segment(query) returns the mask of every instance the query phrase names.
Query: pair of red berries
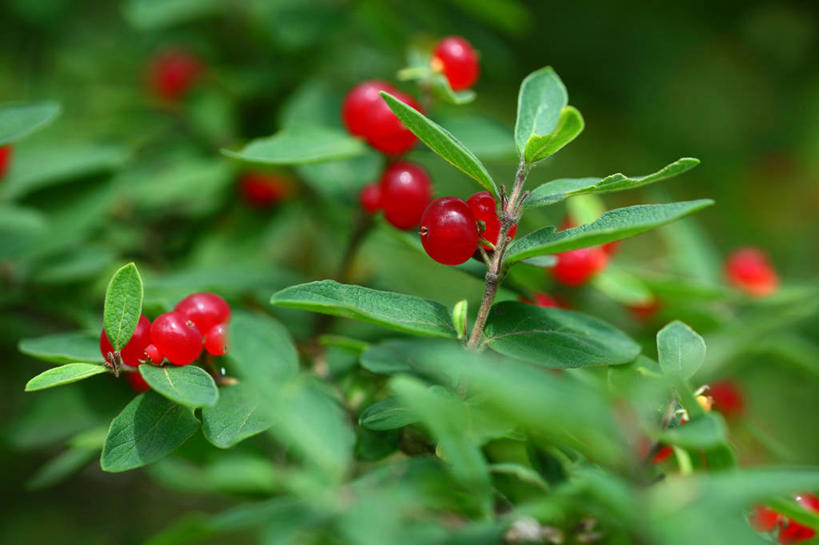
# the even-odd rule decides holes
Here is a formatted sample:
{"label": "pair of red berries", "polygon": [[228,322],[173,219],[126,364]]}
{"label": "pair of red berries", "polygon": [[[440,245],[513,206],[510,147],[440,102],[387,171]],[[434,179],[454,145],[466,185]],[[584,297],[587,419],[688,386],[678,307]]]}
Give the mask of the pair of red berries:
{"label": "pair of red berries", "polygon": [[779,276],[765,254],[759,248],[745,247],[734,251],[725,261],[725,274],[729,283],[748,294],[755,297],[763,297],[773,294],[779,286]]}
{"label": "pair of red berries", "polygon": [[155,94],[168,102],[176,102],[189,92],[200,78],[204,70],[204,66],[198,58],[189,52],[179,49],[163,51],[153,59],[149,66],[148,83]]}
{"label": "pair of red berries", "polygon": [[[753,508],[749,518],[751,526],[758,532],[771,532],[779,528],[778,540],[781,545],[788,545],[812,539],[816,535],[816,531],[789,518],[766,506],[761,505]],[[819,499],[816,495],[809,493],[795,494],[795,499],[806,509],[819,513]]]}
{"label": "pair of red berries", "polygon": [[4,176],[10,165],[12,156],[12,145],[8,145],[0,147],[0,179]]}
{"label": "pair of red berries", "polygon": [[[228,305],[220,296],[210,293],[196,293],[185,298],[178,303],[172,312],[161,314],[152,323],[142,314],[129,341],[119,353],[124,364],[134,367],[147,362],[158,364],[167,359],[170,363],[180,366],[190,364],[198,358],[204,348],[210,354],[220,356],[227,352],[227,326],[231,313]],[[114,350],[103,328],[100,338],[100,349],[103,356],[109,363],[113,363],[111,359]]]}
{"label": "pair of red berries", "polygon": [[433,69],[444,74],[453,90],[460,91],[471,88],[477,81],[479,74],[479,63],[478,54],[466,39],[456,36],[451,36],[443,39],[436,45],[431,63]]}
{"label": "pair of red berries", "polygon": [[[425,209],[420,220],[420,235],[422,244],[426,252],[433,260],[446,265],[457,265],[465,262],[477,252],[479,241],[487,250],[497,244],[501,226],[495,199],[490,193],[485,191],[474,194],[465,201],[456,197],[445,197],[434,200]],[[513,224],[508,234],[509,238],[515,237],[517,226]]]}
{"label": "pair of red berries", "polygon": [[292,188],[293,184],[290,178],[281,174],[262,172],[247,172],[240,177],[239,182],[239,189],[243,199],[251,207],[257,209],[266,209],[274,206],[279,202],[289,196],[292,192]]}

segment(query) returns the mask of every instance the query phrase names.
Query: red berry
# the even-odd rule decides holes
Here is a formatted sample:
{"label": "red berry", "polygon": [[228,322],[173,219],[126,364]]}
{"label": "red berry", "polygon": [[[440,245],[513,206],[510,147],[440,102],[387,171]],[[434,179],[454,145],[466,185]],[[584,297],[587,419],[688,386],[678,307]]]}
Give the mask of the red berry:
{"label": "red berry", "polygon": [[710,384],[709,394],[713,400],[715,409],[727,417],[734,417],[741,416],[745,411],[745,403],[744,396],[738,385],[734,382],[729,380],[725,380],[715,382]]}
{"label": "red berry", "polygon": [[241,193],[246,203],[253,208],[262,209],[271,207],[289,195],[291,191],[290,180],[283,176],[275,174],[260,172],[250,172],[243,175],[239,180]]}
{"label": "red berry", "polygon": [[654,317],[661,307],[660,303],[656,298],[652,298],[650,301],[641,304],[629,305],[627,308],[636,319],[645,322],[650,320]]}
{"label": "red berry", "polygon": [[[370,145],[378,150],[391,155],[399,155],[408,151],[417,143],[417,137],[408,129],[403,124],[392,112],[386,102],[382,99],[369,111],[369,125],[366,138]],[[396,91],[391,95],[420,112],[421,108],[412,97],[399,91]]]}
{"label": "red berry", "polygon": [[[485,228],[481,235],[484,239],[493,244],[497,244],[497,240],[500,230],[500,221],[497,211],[497,205],[493,196],[487,191],[483,191],[475,194],[469,197],[466,202],[470,207],[476,220],[484,222]],[[510,228],[508,235],[509,239],[514,238],[517,231],[517,223]],[[489,249],[490,247],[484,244],[485,248]]]}
{"label": "red berry", "polygon": [[606,253],[599,247],[584,248],[565,252],[557,254],[557,261],[552,271],[554,278],[560,282],[568,286],[578,286],[583,284],[595,274],[604,269],[608,261],[608,257]]}
{"label": "red berry", "polygon": [[559,308],[560,306],[557,300],[551,296],[544,293],[537,292],[533,294],[534,301],[522,297],[518,297],[520,301],[541,307],[548,307]]}
{"label": "red berry", "polygon": [[620,243],[622,241],[614,241],[602,245],[602,249],[607,255],[612,256],[616,254],[619,249]]}
{"label": "red berry", "polygon": [[381,186],[377,183],[373,183],[364,187],[361,191],[359,197],[362,208],[369,214],[374,214],[382,208],[381,197]]}
{"label": "red berry", "polygon": [[173,365],[186,365],[196,360],[202,352],[203,344],[203,337],[196,325],[182,313],[174,311],[159,315],[151,326],[151,338],[154,344],[167,358]]}
{"label": "red berry", "polygon": [[12,156],[12,151],[13,149],[11,145],[8,145],[0,147],[0,179],[4,176],[10,165]]}
{"label": "red berry", "polygon": [[779,283],[778,275],[765,254],[757,248],[748,247],[738,249],[727,258],[725,265],[725,273],[729,283],[755,297],[762,297],[772,294],[777,290]]}
{"label": "red berry", "polygon": [[752,528],[758,532],[769,532],[775,529],[779,521],[780,516],[779,513],[767,506],[763,505],[758,505],[753,507],[749,516],[749,521]]}
{"label": "red berry", "polygon": [[130,384],[133,390],[138,393],[142,393],[147,391],[151,389],[150,385],[146,382],[139,372],[125,372],[126,377]]}
{"label": "red berry", "polygon": [[451,36],[441,40],[437,45],[434,51],[433,66],[440,69],[444,74],[453,90],[458,91],[472,87],[478,79],[479,73],[479,66],[478,55],[469,42],[461,37]]}
{"label": "red berry", "polygon": [[143,362],[150,362],[154,364],[160,364],[164,359],[164,357],[158,348],[153,344],[149,344],[144,351],[144,355]]}
{"label": "red berry", "polygon": [[[136,367],[145,359],[144,355],[145,349],[151,342],[150,334],[151,322],[143,315],[141,315],[134,331],[127,344],[121,349],[120,354],[123,362],[130,366]],[[105,329],[103,329],[100,336],[100,349],[103,356],[109,363],[114,363],[108,356],[114,352],[113,346],[107,336]]]}
{"label": "red berry", "polygon": [[370,80],[359,84],[349,91],[344,100],[342,107],[342,117],[345,125],[350,133],[356,136],[367,137],[371,123],[370,118],[373,111],[383,100],[379,94],[380,91],[385,91],[391,94],[395,94],[397,90],[387,82],[376,80]]}
{"label": "red berry", "polygon": [[670,458],[673,454],[673,449],[669,446],[663,446],[654,456],[650,462],[658,465],[663,463]]}
{"label": "red berry", "polygon": [[475,218],[467,202],[455,197],[444,197],[432,201],[424,212],[421,218],[420,236],[424,248],[430,257],[440,263],[447,265],[458,265],[468,260],[477,251],[478,237]]}
{"label": "red berry", "polygon": [[150,83],[155,93],[162,98],[169,101],[176,101],[186,94],[193,86],[203,71],[203,67],[199,59],[188,52],[180,50],[170,50],[160,54],[152,61],[150,69]]}
{"label": "red berry", "polygon": [[418,165],[403,161],[398,161],[387,167],[380,180],[381,203],[387,220],[394,226],[400,229],[408,229],[418,225],[422,215],[432,197],[432,191],[430,178],[424,169]]}
{"label": "red berry", "polygon": [[193,322],[200,332],[207,332],[215,325],[228,322],[231,314],[230,308],[226,301],[218,295],[211,293],[196,293],[186,297],[179,302],[173,310],[185,316],[185,318]]}
{"label": "red berry", "polygon": [[210,354],[217,356],[221,356],[227,353],[228,349],[227,334],[227,326],[224,324],[217,324],[208,331],[205,337],[205,350]]}
{"label": "red berry", "polygon": [[[810,527],[806,526],[786,517],[783,517],[784,521],[779,533],[779,543],[782,545],[787,545],[811,539],[816,535],[816,531]],[[806,509],[819,513],[819,498],[813,494],[807,493],[795,495],[796,500]]]}

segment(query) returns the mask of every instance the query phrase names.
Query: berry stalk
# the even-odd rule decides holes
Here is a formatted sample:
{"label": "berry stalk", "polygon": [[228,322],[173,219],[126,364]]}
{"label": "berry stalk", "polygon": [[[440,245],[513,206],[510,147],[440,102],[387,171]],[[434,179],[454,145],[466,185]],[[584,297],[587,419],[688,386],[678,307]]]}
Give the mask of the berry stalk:
{"label": "berry stalk", "polygon": [[494,251],[492,253],[485,279],[485,287],[480,307],[467,344],[468,349],[477,349],[483,336],[483,331],[501,279],[503,260],[504,254],[510,240],[509,234],[511,230],[519,221],[523,202],[528,194],[523,191],[523,187],[530,170],[530,166],[521,158],[511,193],[508,198],[502,185],[501,190],[501,206],[500,229]]}

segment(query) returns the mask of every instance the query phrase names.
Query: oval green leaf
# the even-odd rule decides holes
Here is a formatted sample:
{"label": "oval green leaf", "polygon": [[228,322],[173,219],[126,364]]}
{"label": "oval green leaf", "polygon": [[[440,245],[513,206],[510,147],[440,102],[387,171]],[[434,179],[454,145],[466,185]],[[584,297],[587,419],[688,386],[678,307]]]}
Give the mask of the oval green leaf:
{"label": "oval green leaf", "polygon": [[270,304],[350,318],[413,334],[437,337],[452,337],[456,336],[448,309],[439,303],[413,296],[372,289],[354,285],[343,284],[330,280],[323,280],[289,287],[273,295]]}
{"label": "oval green leaf", "polygon": [[199,422],[194,416],[192,409],[175,403],[153,391],[149,391],[134,398],[111,423],[104,444],[100,463],[103,471],[120,472],[140,467],[158,460],[171,453],[195,433],[199,426]]}
{"label": "oval green leaf", "polygon": [[61,113],[61,106],[55,102],[47,101],[34,103],[16,103],[0,106],[0,146],[15,142],[53,121]]}
{"label": "oval green leaf", "polygon": [[417,418],[413,413],[400,403],[398,399],[394,397],[388,397],[369,406],[362,412],[359,419],[360,424],[365,428],[378,431],[390,430],[400,428],[416,422]]}
{"label": "oval green leaf", "polygon": [[210,407],[215,406],[219,398],[219,391],[211,375],[199,367],[192,365],[178,367],[174,366],[159,367],[147,364],[139,365],[139,371],[141,375],[154,391],[179,404],[194,408],[203,407]]}
{"label": "oval green leaf", "polygon": [[136,327],[141,313],[143,296],[143,286],[141,278],[134,262],[119,269],[112,278],[106,291],[103,320],[105,332],[114,349],[118,351],[124,347],[130,339]]}
{"label": "oval green leaf", "polygon": [[29,380],[25,387],[27,392],[40,390],[71,383],[99,374],[107,372],[108,369],[102,365],[90,363],[71,363],[50,369],[40,374]]}
{"label": "oval green leaf", "polygon": [[552,67],[544,67],[528,75],[522,82],[519,92],[517,117],[515,127],[515,142],[519,155],[523,156],[530,138],[546,136],[553,132],[559,121],[561,114],[568,103],[568,94],[566,88]]}
{"label": "oval green leaf", "polygon": [[657,344],[660,368],[669,375],[687,379],[694,375],[705,360],[706,347],[703,338],[687,325],[679,321],[674,321],[669,324],[657,333]]}
{"label": "oval green leaf", "polygon": [[640,352],[640,346],[623,332],[602,321],[582,313],[554,308],[543,308],[519,302],[506,301],[493,305],[485,329],[486,341],[492,349],[502,354],[550,368],[572,368],[590,366],[623,364],[633,360]]}
{"label": "oval green leaf", "polygon": [[237,311],[232,314],[229,335],[230,349],[226,356],[231,371],[235,371],[238,375],[263,393],[270,393],[273,388],[297,375],[299,364],[298,355],[291,336],[284,326],[269,316],[242,311]]}
{"label": "oval green leaf", "polygon": [[83,332],[72,332],[49,335],[37,338],[23,339],[17,344],[20,352],[41,360],[60,364],[77,362],[100,363],[104,362],[99,346],[99,335]]}
{"label": "oval green leaf", "polygon": [[585,124],[582,116],[578,110],[572,106],[565,106],[561,111],[557,124],[552,132],[542,136],[534,135],[528,140],[524,152],[524,156],[527,163],[535,163],[549,157],[571,142],[583,131]]}
{"label": "oval green leaf", "polygon": [[348,158],[364,154],[369,150],[364,141],[351,136],[340,130],[322,127],[297,126],[285,129],[272,136],[251,141],[241,151],[221,150],[224,155],[244,162],[261,164],[288,165],[307,164]]}
{"label": "oval green leaf", "polygon": [[240,383],[221,388],[218,403],[212,407],[207,407],[202,410],[202,430],[205,437],[210,443],[219,448],[228,448],[250,437],[266,430],[272,425],[273,419],[269,413],[260,409],[260,399],[255,390],[244,383]]}

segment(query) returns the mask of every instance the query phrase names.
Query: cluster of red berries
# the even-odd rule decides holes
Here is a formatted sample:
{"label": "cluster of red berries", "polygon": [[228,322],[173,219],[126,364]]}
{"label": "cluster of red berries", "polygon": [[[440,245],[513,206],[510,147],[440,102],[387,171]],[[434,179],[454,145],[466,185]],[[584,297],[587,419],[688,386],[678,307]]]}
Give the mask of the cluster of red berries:
{"label": "cluster of red berries", "polygon": [[[749,517],[750,524],[757,532],[772,532],[778,529],[778,540],[781,545],[788,545],[812,539],[816,534],[816,530],[797,522],[767,506],[760,505],[753,508]],[[819,513],[819,499],[816,495],[809,493],[801,493],[794,496],[797,501],[806,509]]]}
{"label": "cluster of red berries", "polygon": [[148,75],[148,83],[155,94],[167,102],[176,102],[186,95],[193,87],[200,78],[204,70],[204,65],[196,56],[187,51],[179,49],[173,49],[159,53],[150,63]]}
{"label": "cluster of red berries", "polygon": [[12,145],[7,145],[0,147],[0,179],[4,176],[9,167],[11,163],[12,153]]}
{"label": "cluster of red berries", "polygon": [[239,190],[244,201],[251,207],[257,209],[268,209],[289,196],[293,190],[293,182],[287,175],[258,171],[251,171],[239,176]]}
{"label": "cluster of red berries", "polygon": [[[221,297],[212,293],[196,293],[182,299],[171,312],[161,314],[152,323],[142,314],[128,343],[120,350],[120,358],[124,364],[135,367],[143,363],[159,364],[166,360],[175,366],[187,365],[198,359],[203,350],[213,355],[222,356],[228,351],[227,328],[231,313],[229,306]],[[114,364],[113,357],[114,349],[103,328],[100,337],[100,349],[103,356],[110,364]]]}
{"label": "cluster of red berries", "polygon": [[734,251],[725,261],[725,274],[729,283],[737,288],[754,297],[763,297],[773,294],[779,286],[779,276],[765,254],[759,248],[745,247]]}

